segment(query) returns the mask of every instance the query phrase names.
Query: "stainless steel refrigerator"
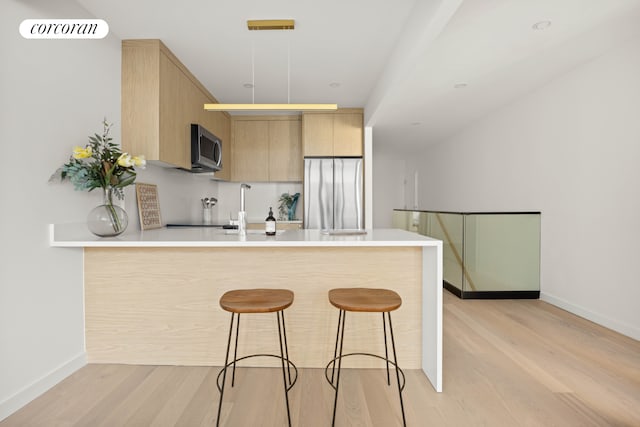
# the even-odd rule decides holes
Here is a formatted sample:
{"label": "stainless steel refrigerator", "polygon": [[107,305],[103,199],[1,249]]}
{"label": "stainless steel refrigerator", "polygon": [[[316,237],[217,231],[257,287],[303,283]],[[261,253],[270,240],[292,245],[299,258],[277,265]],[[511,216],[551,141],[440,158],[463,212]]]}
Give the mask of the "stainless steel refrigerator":
{"label": "stainless steel refrigerator", "polygon": [[363,158],[329,157],[310,157],[305,159],[304,182],[304,227],[311,229],[363,229]]}

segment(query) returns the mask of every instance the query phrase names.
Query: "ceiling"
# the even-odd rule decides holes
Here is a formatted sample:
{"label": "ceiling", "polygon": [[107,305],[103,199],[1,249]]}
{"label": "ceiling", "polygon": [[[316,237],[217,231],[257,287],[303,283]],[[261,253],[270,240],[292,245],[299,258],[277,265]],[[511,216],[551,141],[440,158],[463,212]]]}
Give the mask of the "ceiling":
{"label": "ceiling", "polygon": [[[365,107],[366,123],[374,128],[374,143],[409,149],[440,141],[485,115],[606,51],[627,38],[640,34],[640,0],[393,0],[268,0],[136,0],[75,0],[93,15],[108,22],[111,32],[121,39],[160,38],[221,103],[263,103],[282,102],[303,103],[338,103],[340,107]],[[292,31],[248,31],[245,24],[248,19],[294,19],[297,27]],[[544,30],[533,30],[533,24],[548,20],[552,25]],[[254,81],[254,89],[243,87]]]}

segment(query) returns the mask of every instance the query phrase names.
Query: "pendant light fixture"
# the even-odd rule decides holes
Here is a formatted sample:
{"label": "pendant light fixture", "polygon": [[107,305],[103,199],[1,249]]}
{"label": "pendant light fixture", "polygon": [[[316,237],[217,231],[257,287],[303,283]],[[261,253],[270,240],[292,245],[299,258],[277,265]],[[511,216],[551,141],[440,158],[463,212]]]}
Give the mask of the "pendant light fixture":
{"label": "pendant light fixture", "polygon": [[[254,103],[248,104],[204,104],[204,109],[208,111],[328,111],[337,110],[337,104],[303,104],[299,103],[295,104],[290,104],[290,61],[288,57],[287,84],[287,104],[258,104]],[[294,20],[247,20],[247,26],[249,30],[292,30],[296,27]],[[255,101],[255,85],[254,56],[252,51],[252,97]]]}

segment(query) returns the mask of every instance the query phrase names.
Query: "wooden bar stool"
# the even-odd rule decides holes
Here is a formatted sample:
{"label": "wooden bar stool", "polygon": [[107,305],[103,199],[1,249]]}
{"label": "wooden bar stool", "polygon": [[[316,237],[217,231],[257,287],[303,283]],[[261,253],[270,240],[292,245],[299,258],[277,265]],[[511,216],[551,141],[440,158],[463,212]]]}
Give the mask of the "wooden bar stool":
{"label": "wooden bar stool", "polygon": [[[328,296],[330,303],[340,310],[339,315],[334,357],[325,368],[325,377],[335,391],[332,425],[335,425],[336,410],[342,358],[355,355],[375,357],[386,361],[388,386],[390,386],[389,363],[393,364],[395,367],[403,424],[406,427],[406,422],[402,394],[405,383],[404,373],[398,366],[390,312],[399,308],[402,303],[401,297],[396,292],[385,289],[357,288],[330,289]],[[385,348],[385,357],[368,353],[353,353],[343,354],[343,345],[346,311],[353,312],[366,312],[370,313],[381,312],[383,320],[383,328]],[[388,357],[386,324],[388,320],[394,360],[390,361]],[[334,384],[335,365],[337,360],[338,366]],[[331,366],[331,379],[327,372]],[[402,383],[399,377],[402,376]]]}
{"label": "wooden bar stool", "polygon": [[[220,397],[216,425],[219,426],[227,368],[233,364],[232,382],[230,386],[234,387],[236,362],[253,357],[275,357],[281,360],[288,423],[291,427],[291,422],[288,393],[297,380],[297,368],[289,359],[284,314],[284,310],[293,304],[294,295],[292,291],[281,289],[251,289],[247,290],[233,290],[225,293],[220,299],[219,303],[222,308],[231,313],[231,319],[224,367],[220,371],[217,378],[217,385],[220,392]],[[237,349],[240,318],[240,314],[259,313],[273,313],[277,314],[280,350],[280,355],[264,354],[255,354],[237,358]],[[233,328],[234,318],[237,314],[235,344],[233,360],[229,362],[228,360]],[[291,367],[293,367],[295,376],[292,382],[291,378]],[[222,386],[219,380],[222,373]],[[288,366],[285,368],[285,361]]]}

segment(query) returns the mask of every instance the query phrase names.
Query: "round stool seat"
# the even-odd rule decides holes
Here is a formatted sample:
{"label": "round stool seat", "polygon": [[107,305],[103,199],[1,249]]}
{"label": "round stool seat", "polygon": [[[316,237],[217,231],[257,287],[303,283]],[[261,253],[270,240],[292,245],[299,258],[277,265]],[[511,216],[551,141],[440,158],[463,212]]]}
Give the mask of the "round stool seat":
{"label": "round stool seat", "polygon": [[292,305],[294,297],[293,291],[282,289],[248,289],[246,290],[235,290],[229,291],[222,295],[219,302],[221,307],[228,312],[237,313],[267,313],[280,311],[285,309]]}
{"label": "round stool seat", "polygon": [[340,288],[330,290],[328,294],[329,300],[332,305],[342,310],[356,312],[389,312],[395,310],[401,306],[402,302],[401,298],[396,292],[386,289],[360,288]]}

